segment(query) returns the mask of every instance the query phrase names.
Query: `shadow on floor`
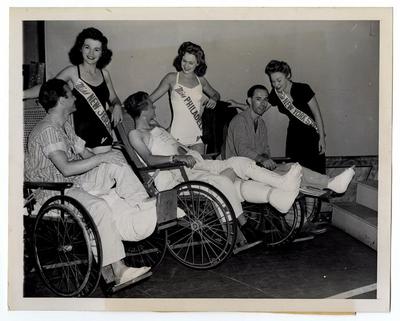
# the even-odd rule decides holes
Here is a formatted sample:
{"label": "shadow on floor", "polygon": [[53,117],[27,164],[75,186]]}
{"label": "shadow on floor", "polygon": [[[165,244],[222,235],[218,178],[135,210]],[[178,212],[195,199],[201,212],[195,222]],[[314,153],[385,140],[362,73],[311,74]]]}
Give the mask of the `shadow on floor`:
{"label": "shadow on floor", "polygon": [[[197,271],[184,267],[168,255],[154,271],[152,277],[143,282],[114,294],[113,298],[291,298],[308,299],[325,298],[370,285],[376,283],[377,277],[377,253],[357,240],[331,226],[326,233],[317,236],[312,240],[303,242],[293,243],[286,247],[268,250],[260,246],[238,254],[230,258],[222,265],[216,269],[205,271]],[[36,273],[30,272],[25,276],[24,289],[25,297],[42,297],[53,296],[44,286]],[[376,291],[370,291],[351,298],[376,299]],[[93,297],[104,297],[103,293],[99,287]]]}

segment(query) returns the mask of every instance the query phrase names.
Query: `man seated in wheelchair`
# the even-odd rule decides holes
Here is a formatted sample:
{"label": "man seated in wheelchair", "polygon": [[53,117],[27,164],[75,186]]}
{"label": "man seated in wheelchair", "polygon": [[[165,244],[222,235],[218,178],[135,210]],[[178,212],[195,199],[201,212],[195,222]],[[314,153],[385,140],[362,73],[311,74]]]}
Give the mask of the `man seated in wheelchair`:
{"label": "man seated in wheelchair", "polygon": [[[262,117],[264,113],[268,110],[270,106],[268,102],[268,91],[266,87],[262,85],[254,85],[248,90],[246,102],[249,108],[234,117],[230,123],[226,139],[225,148],[225,154],[227,158],[240,156],[251,158],[264,167],[274,171],[274,175],[284,175],[289,171],[293,164],[291,163],[281,164],[277,164],[271,159],[266,125]],[[353,168],[347,168],[340,174],[332,178],[299,165],[301,173],[301,187],[308,187],[331,190],[337,193],[344,193],[355,173]]]}
{"label": "man seated in wheelchair", "polygon": [[[179,143],[164,129],[160,127],[155,119],[155,108],[153,104],[148,98],[148,94],[144,92],[138,92],[126,98],[124,105],[127,111],[135,121],[136,128],[129,133],[129,141],[147,165],[154,165],[171,162],[183,162],[187,168],[186,172],[190,180],[199,180],[213,185],[225,195],[233,208],[243,233],[248,241],[254,241],[261,238],[250,221],[243,214],[241,202],[246,201],[254,203],[269,203],[283,213],[288,212],[299,192],[301,166],[296,164],[291,167],[287,174],[281,176],[256,165],[254,161],[244,157],[234,157],[224,161],[218,160],[204,160],[200,154]],[[183,181],[179,170],[161,171],[155,178],[156,187],[160,190],[170,189]]]}
{"label": "man seated in wheelchair", "polygon": [[[38,123],[31,133],[28,140],[28,149],[25,161],[25,179],[29,181],[42,182],[73,182],[73,187],[66,191],[66,195],[75,198],[85,207],[92,217],[97,227],[102,242],[103,254],[103,266],[112,265],[117,285],[131,281],[147,272],[150,268],[145,266],[138,268],[127,267],[124,263],[125,252],[122,240],[139,241],[151,235],[155,228],[157,219],[156,214],[155,200],[149,199],[144,187],[128,165],[120,152],[112,151],[95,155],[85,148],[85,142],[76,135],[69,120],[71,115],[75,110],[75,98],[67,84],[63,80],[53,79],[42,85],[39,96],[39,101],[47,113],[44,119]],[[37,201],[40,205],[52,194],[48,191],[39,194]]]}

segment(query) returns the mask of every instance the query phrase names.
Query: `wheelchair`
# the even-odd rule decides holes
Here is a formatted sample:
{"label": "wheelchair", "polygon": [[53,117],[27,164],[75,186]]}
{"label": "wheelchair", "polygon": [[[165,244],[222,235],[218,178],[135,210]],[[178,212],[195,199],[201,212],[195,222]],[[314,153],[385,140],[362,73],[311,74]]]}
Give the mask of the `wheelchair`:
{"label": "wheelchair", "polygon": [[[28,211],[24,216],[24,268],[25,274],[35,267],[46,287],[59,297],[73,297],[90,296],[100,285],[104,292],[109,295],[125,287],[150,276],[151,272],[140,277],[133,282],[117,286],[111,266],[102,267],[102,244],[95,224],[92,218],[85,208],[75,199],[64,194],[66,189],[72,187],[72,183],[58,183],[24,182],[25,207]],[[141,241],[135,242],[124,242],[126,254],[125,261],[127,265],[132,267],[151,266],[153,270],[162,260],[166,252],[165,228],[173,224],[173,216],[166,217],[158,214],[158,226],[151,236]],[[58,193],[48,199],[37,209],[35,197],[44,190],[49,190]]]}
{"label": "wheelchair", "polygon": [[[322,199],[328,198],[329,192],[323,192],[310,189],[302,189],[288,213],[283,214],[278,211],[269,204],[254,204],[246,202],[243,205],[244,213],[248,219],[252,220],[255,226],[264,233],[264,245],[268,248],[278,247],[289,244],[292,241],[301,233],[304,227],[318,220],[322,202]],[[225,158],[224,151],[224,146],[230,121],[237,115],[237,110],[232,107],[230,103],[223,101],[218,101],[215,110],[205,109],[202,116],[203,128],[203,140],[207,145],[207,153],[212,153],[216,155],[221,155],[223,160]],[[290,158],[284,157],[277,157],[273,158],[276,163],[287,163],[291,162]]]}
{"label": "wheelchair", "polygon": [[[111,266],[102,267],[102,246],[97,229],[90,215],[78,201],[66,195],[65,190],[72,187],[72,183],[36,182],[24,182],[24,236],[24,272],[36,270],[46,286],[57,296],[68,297],[91,296],[99,285],[107,295],[111,294],[133,283],[121,285],[116,284]],[[201,182],[184,182],[171,190],[159,193],[151,185],[146,185],[149,196],[157,196],[157,228],[151,236],[139,242],[124,241],[126,255],[125,262],[129,267],[151,266],[153,270],[162,260],[168,250],[177,261],[188,267],[201,270],[213,268],[223,263],[232,253],[236,238],[237,228],[233,215],[233,209],[225,197],[211,185]],[[39,105],[24,108],[24,148],[30,131],[46,114]],[[39,207],[36,201],[40,192],[51,191],[56,195],[50,197]],[[176,219],[178,206],[184,214],[180,219]],[[135,282],[150,276],[151,271],[139,278]]]}
{"label": "wheelchair", "polygon": [[[283,214],[278,211],[269,204],[254,204],[246,202],[243,205],[244,213],[248,220],[252,221],[258,230],[262,232],[263,239],[261,240],[266,247],[275,247],[288,244],[296,238],[301,229],[306,218],[307,211],[314,211],[319,199],[306,197],[302,192],[297,198],[288,213]],[[122,148],[129,163],[137,176],[141,178],[145,187],[149,189],[149,194],[153,195],[158,192],[153,184],[154,178],[160,171],[178,169],[185,181],[176,187],[178,195],[178,207],[187,208],[182,202],[182,198],[184,195],[182,188],[186,189],[186,194],[185,198],[191,198],[189,190],[197,191],[201,190],[200,186],[204,186],[209,184],[196,181],[190,181],[188,178],[184,168],[184,164],[168,163],[156,166],[145,166],[135,151],[131,146],[128,139],[128,133],[135,128],[134,121],[128,113],[124,110],[123,115],[123,122],[119,124],[116,129],[117,138],[121,143]],[[194,262],[195,252],[194,247],[200,252],[207,252],[204,247],[206,243],[200,241],[202,231],[197,231],[198,227],[205,223],[200,221],[195,222],[186,222],[187,229],[184,233],[184,228],[180,226],[181,232],[187,236],[182,235],[180,240],[184,244],[176,244],[168,247],[169,252],[182,263],[187,265],[186,259],[182,260],[183,254],[190,257]],[[223,252],[227,254],[223,257],[224,261],[231,253],[237,253],[242,249],[236,248],[235,240],[236,236],[241,241],[244,237],[239,230],[236,220],[232,214],[227,222],[225,218],[219,218],[219,220],[226,230],[225,242]],[[230,205],[222,193],[212,186],[207,186],[207,193],[211,192],[214,195],[218,195],[218,199],[224,199],[224,207],[231,208],[229,212],[233,213]],[[167,230],[167,243],[174,242],[175,233]],[[189,251],[186,244],[182,241],[190,239],[192,245],[193,251]],[[219,265],[215,262],[205,265],[212,267]],[[188,215],[185,220],[191,220],[192,215]],[[201,266],[190,266],[196,268],[203,268]],[[232,226],[228,228],[227,223]],[[176,248],[181,249],[176,252]],[[220,233],[217,238],[221,237]],[[208,242],[212,242],[207,238]],[[215,211],[219,213],[222,211]]]}

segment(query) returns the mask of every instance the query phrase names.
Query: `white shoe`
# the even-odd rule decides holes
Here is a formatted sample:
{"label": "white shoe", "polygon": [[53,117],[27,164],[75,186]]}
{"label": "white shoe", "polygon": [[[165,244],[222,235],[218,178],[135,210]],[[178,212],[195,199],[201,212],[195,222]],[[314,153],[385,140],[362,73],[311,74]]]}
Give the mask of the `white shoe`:
{"label": "white shoe", "polygon": [[127,282],[131,281],[148,272],[151,268],[152,267],[142,266],[144,267],[136,268],[130,267],[124,271],[119,281],[119,284],[123,284]]}

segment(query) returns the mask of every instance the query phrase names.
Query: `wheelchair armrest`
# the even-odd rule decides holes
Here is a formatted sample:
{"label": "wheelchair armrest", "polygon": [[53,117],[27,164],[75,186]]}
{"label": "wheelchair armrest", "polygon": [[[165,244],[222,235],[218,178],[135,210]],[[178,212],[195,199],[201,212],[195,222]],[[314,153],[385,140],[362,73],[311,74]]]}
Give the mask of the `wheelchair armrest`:
{"label": "wheelchair armrest", "polygon": [[158,170],[162,171],[166,170],[179,169],[185,166],[186,165],[182,162],[178,162],[170,163],[170,162],[168,163],[159,164],[157,165],[144,167],[138,168],[138,171],[147,172],[153,172]]}
{"label": "wheelchair armrest", "polygon": [[208,153],[201,156],[206,160],[214,160],[221,154],[217,152],[213,153]]}
{"label": "wheelchair armrest", "polygon": [[69,182],[35,182],[25,181],[23,185],[24,188],[29,189],[36,189],[40,188],[48,190],[51,190],[62,191],[73,186],[73,183]]}
{"label": "wheelchair armrest", "polygon": [[291,158],[287,157],[272,157],[272,160],[276,162],[277,163],[287,163],[292,162]]}

